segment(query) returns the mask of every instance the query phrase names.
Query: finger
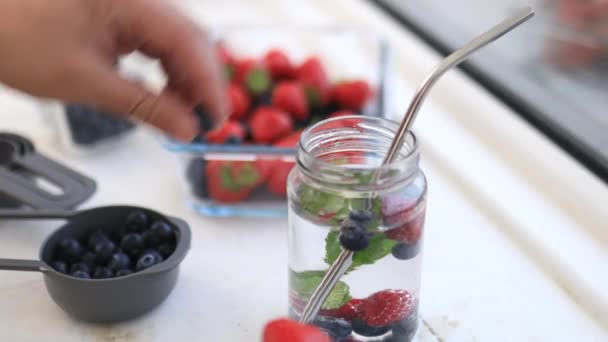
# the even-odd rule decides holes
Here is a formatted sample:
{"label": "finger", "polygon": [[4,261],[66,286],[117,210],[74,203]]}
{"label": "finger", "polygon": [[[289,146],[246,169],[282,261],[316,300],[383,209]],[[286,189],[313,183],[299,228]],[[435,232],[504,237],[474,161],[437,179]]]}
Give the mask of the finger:
{"label": "finger", "polygon": [[153,94],[142,86],[121,78],[112,67],[94,58],[87,58],[83,64],[75,69],[79,69],[75,78],[79,90],[75,97],[79,101],[93,104],[118,115],[133,117],[158,128],[177,139],[186,142],[192,141],[198,131],[198,121],[191,108],[177,97],[168,92],[158,95]]}
{"label": "finger", "polygon": [[204,105],[207,110],[213,115],[213,120],[217,125],[229,116],[229,108],[224,88],[222,73],[215,51],[207,35],[183,15],[173,8],[167,8],[167,3],[155,1],[131,1],[123,3],[130,8],[121,18],[121,34],[125,34],[139,41],[139,50],[149,56],[161,59],[169,79],[178,79],[180,85],[179,90],[184,98],[188,98]]}

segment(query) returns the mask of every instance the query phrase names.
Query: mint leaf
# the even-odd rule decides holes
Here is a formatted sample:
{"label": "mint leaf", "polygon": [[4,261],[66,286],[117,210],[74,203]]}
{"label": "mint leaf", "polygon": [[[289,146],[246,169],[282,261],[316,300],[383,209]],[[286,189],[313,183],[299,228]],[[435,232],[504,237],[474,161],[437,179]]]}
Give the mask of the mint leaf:
{"label": "mint leaf", "polygon": [[334,213],[340,210],[344,205],[345,199],[341,196],[315,189],[305,184],[300,185],[298,197],[302,210],[314,216],[330,213]]}
{"label": "mint leaf", "polygon": [[328,233],[328,234],[325,240],[326,246],[325,244],[326,253],[324,261],[330,266],[335,261],[341,252],[342,248],[340,244],[338,239],[339,233],[338,231],[332,231]]}
{"label": "mint leaf", "polygon": [[[297,293],[299,297],[306,301],[308,301],[314,291],[320,283],[326,271],[306,271],[302,272],[290,272],[290,287]],[[351,299],[349,292],[349,286],[345,283],[339,280],[323,304],[321,309],[337,309],[343,305]]]}
{"label": "mint leaf", "polygon": [[[349,272],[354,270],[358,267],[363,265],[372,264],[391,253],[392,249],[397,243],[396,241],[389,239],[383,234],[375,234],[370,240],[369,245],[366,249],[354,253],[352,264],[348,271]],[[327,234],[325,247],[326,251],[325,261],[329,266],[337,259],[342,250],[342,248],[339,242],[339,234],[337,231],[333,231]]]}
{"label": "mint leaf", "polygon": [[372,264],[377,261],[390,254],[392,249],[397,243],[396,241],[389,239],[383,234],[377,234],[370,239],[369,246],[365,249],[361,251],[353,253],[353,262],[350,270],[353,270],[357,267],[367,264]]}

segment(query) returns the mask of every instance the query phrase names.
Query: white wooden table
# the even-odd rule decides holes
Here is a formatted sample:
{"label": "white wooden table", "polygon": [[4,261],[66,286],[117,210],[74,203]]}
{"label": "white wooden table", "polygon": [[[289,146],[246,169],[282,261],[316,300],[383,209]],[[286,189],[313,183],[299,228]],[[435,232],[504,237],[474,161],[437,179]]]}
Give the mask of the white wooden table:
{"label": "white wooden table", "polygon": [[[608,188],[459,72],[453,72],[440,83],[420,115],[416,130],[423,144],[423,166],[430,184],[423,276],[421,314],[424,323],[419,336],[419,341],[608,341],[608,273],[605,266],[608,262]],[[258,341],[263,323],[286,313],[286,220],[207,219],[194,215],[184,205],[174,158],[160,147],[151,131],[141,130],[116,152],[76,158],[61,149],[34,100],[9,90],[0,91],[0,127],[27,135],[35,142],[39,150],[97,179],[100,190],[85,206],[131,202],[186,219],[193,228],[192,250],[183,264],[178,286],[165,303],[151,314],[131,322],[108,326],[84,324],[67,317],[47,296],[40,274],[0,271],[0,341]],[[436,63],[439,57],[412,35],[364,1],[193,1],[181,2],[193,18],[210,25],[231,23],[318,24],[348,24],[384,33],[394,45],[397,80],[393,86],[398,90],[394,113],[397,118],[411,96],[413,87]],[[36,258],[39,244],[52,231],[53,223],[4,221],[0,223],[0,257]]]}

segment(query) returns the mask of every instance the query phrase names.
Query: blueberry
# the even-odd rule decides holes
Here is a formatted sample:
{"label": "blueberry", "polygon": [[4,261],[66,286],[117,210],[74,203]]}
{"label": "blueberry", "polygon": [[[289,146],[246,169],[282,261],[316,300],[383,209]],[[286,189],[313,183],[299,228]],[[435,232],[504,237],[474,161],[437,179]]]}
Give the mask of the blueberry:
{"label": "blueberry", "polygon": [[199,121],[199,127],[201,132],[205,132],[210,131],[213,127],[213,123],[211,117],[211,115],[205,111],[204,106],[203,108],[200,104],[194,108],[194,112],[197,117],[198,117]]}
{"label": "blueberry", "polygon": [[189,181],[193,195],[199,198],[204,199],[208,198],[208,193],[207,180],[205,176],[206,170],[206,162],[204,158],[193,158],[190,162],[187,169],[187,178]]}
{"label": "blueberry", "polygon": [[244,124],[243,122],[244,133],[245,131],[244,138],[245,140],[249,140],[252,139],[252,132],[251,128],[249,124],[245,122]]}
{"label": "blueberry", "polygon": [[364,228],[362,224],[350,219],[345,219],[342,223],[340,227],[339,241],[343,248],[352,251],[359,251],[365,249],[369,245],[369,241],[370,233]]}
{"label": "blueberry", "polygon": [[153,247],[158,246],[161,242],[158,238],[158,236],[154,234],[153,235],[151,230],[147,230],[149,231],[145,231],[142,235],[142,237],[144,241],[144,246],[147,247]]}
{"label": "blueberry", "polygon": [[272,101],[272,91],[271,87],[268,87],[268,90],[264,92],[255,98],[254,99],[252,108],[256,108],[260,106],[266,106],[271,105]]}
{"label": "blueberry", "polygon": [[391,328],[388,326],[375,327],[367,325],[365,322],[360,319],[355,319],[352,323],[352,328],[354,332],[358,334],[363,336],[370,337],[381,336],[387,333]]}
{"label": "blueberry", "polygon": [[196,135],[191,142],[191,144],[202,144],[207,142],[206,138],[202,135],[198,134],[200,135]]}
{"label": "blueberry", "polygon": [[139,255],[143,251],[144,245],[144,240],[141,234],[137,233],[129,233],[122,238],[120,246],[122,250],[129,254],[129,255],[134,256]]}
{"label": "blueberry", "polygon": [[93,253],[89,251],[86,251],[81,257],[81,261],[83,262],[92,269],[94,268],[96,264],[97,256]]}
{"label": "blueberry", "polygon": [[89,145],[94,144],[104,139],[114,137],[131,130],[135,127],[134,124],[127,120],[119,118],[115,115],[105,113],[94,108],[71,103],[66,105],[65,112],[72,137],[75,143],[82,145]]}
{"label": "blueberry", "polygon": [[116,249],[116,245],[110,240],[105,240],[107,241],[102,241],[97,244],[94,248],[94,251],[96,255],[98,264],[106,264],[107,262],[114,253]]}
{"label": "blueberry", "polygon": [[164,258],[168,258],[174,251],[175,249],[175,245],[171,243],[162,243],[158,248],[158,250],[160,253]]}
{"label": "blueberry", "polygon": [[242,143],[243,141],[241,137],[237,136],[230,136],[225,140],[225,144],[237,145]]}
{"label": "blueberry", "polygon": [[394,257],[400,260],[407,260],[412,258],[416,256],[419,252],[420,248],[420,244],[417,242],[411,244],[403,242],[397,244],[393,247],[391,252]]}
{"label": "blueberry", "polygon": [[94,250],[95,246],[101,242],[104,241],[110,240],[109,238],[104,232],[100,230],[97,230],[89,236],[88,241],[88,247],[90,250]]}
{"label": "blueberry", "polygon": [[90,274],[84,271],[78,270],[80,271],[76,271],[70,274],[71,276],[84,279],[89,279],[91,278]]}
{"label": "blueberry", "polygon": [[374,215],[371,211],[359,209],[360,210],[354,210],[349,213],[349,218],[360,223],[366,223],[374,219]]}
{"label": "blueberry", "polygon": [[66,274],[67,272],[67,268],[68,268],[66,263],[62,261],[55,261],[51,263],[51,267],[58,272]]}
{"label": "blueberry", "polygon": [[96,279],[101,279],[110,278],[114,276],[114,275],[113,271],[109,268],[107,267],[99,266],[95,268],[95,271],[93,277]]}
{"label": "blueberry", "polygon": [[135,211],[130,213],[127,217],[126,222],[127,232],[142,232],[148,228],[149,222],[148,215],[141,211]]}
{"label": "blueberry", "polygon": [[108,263],[108,267],[113,270],[115,271],[123,269],[127,269],[131,266],[131,261],[128,255],[124,253],[119,251],[119,252],[114,253],[111,257]]}
{"label": "blueberry", "polygon": [[163,221],[157,221],[152,224],[150,231],[155,241],[157,240],[160,242],[168,242],[172,241],[174,236],[172,227],[167,223]]}
{"label": "blueberry", "polygon": [[352,333],[352,328],[351,324],[347,321],[343,319],[326,317],[322,316],[318,316],[313,322],[313,324],[326,331],[330,335],[335,338],[338,339],[344,338],[348,336]]}
{"label": "blueberry", "polygon": [[90,273],[91,269],[86,263],[82,262],[79,262],[72,264],[70,268],[70,273],[73,273],[77,271],[83,271],[87,273]]}
{"label": "blueberry", "polygon": [[150,253],[144,253],[138,260],[136,266],[136,271],[140,271],[148,268],[156,264],[157,259],[155,255]]}
{"label": "blueberry", "polygon": [[149,254],[153,255],[155,259],[155,263],[159,263],[163,261],[164,259],[162,255],[157,250],[153,249],[146,249],[143,254]]}
{"label": "blueberry", "polygon": [[415,311],[407,317],[393,324],[392,327],[393,335],[396,337],[403,337],[403,340],[408,340],[407,338],[411,339],[415,335],[418,325],[418,317]]}
{"label": "blueberry", "polygon": [[76,239],[72,238],[65,238],[59,242],[59,246],[58,244],[59,253],[62,259],[69,261],[75,261],[81,256],[84,251],[81,245]]}
{"label": "blueberry", "polygon": [[115,274],[116,277],[119,277],[129,275],[133,273],[133,271],[129,269],[119,269]]}

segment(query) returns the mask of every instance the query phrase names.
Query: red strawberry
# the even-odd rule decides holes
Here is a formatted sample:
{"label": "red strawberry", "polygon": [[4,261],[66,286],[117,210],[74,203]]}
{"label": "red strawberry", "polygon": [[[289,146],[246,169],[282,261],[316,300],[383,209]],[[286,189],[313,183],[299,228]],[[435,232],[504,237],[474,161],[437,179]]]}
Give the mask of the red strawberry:
{"label": "red strawberry", "polygon": [[242,141],[245,136],[245,130],[241,123],[233,120],[229,120],[222,127],[213,130],[207,133],[205,137],[211,143],[220,144],[224,143],[228,141],[228,139],[233,138]]}
{"label": "red strawberry", "polygon": [[269,71],[273,79],[277,80],[278,79],[289,78],[293,76],[294,72],[293,66],[288,58],[285,53],[280,50],[276,49],[270,49],[264,57],[264,63],[266,67]]}
{"label": "red strawberry", "polygon": [[231,81],[234,76],[234,58],[223,44],[219,43],[216,46],[218,57],[219,62],[220,62],[224,69],[224,76],[226,80]]}
{"label": "red strawberry", "polygon": [[248,94],[239,86],[235,84],[230,84],[228,87],[228,98],[229,96],[232,111],[230,117],[232,119],[239,120],[243,119],[246,115],[251,104],[251,100]]}
{"label": "red strawberry", "polygon": [[317,57],[310,57],[297,67],[296,72],[296,77],[303,85],[308,99],[308,103],[312,106],[322,106],[328,104],[330,93],[330,87],[327,74],[320,61]]}
{"label": "red strawberry", "polygon": [[205,171],[209,193],[209,196],[216,201],[224,203],[235,203],[240,202],[248,198],[254,187],[260,182],[260,177],[252,162],[244,162],[217,160],[211,160],[206,163]]}
{"label": "red strawberry", "polygon": [[421,212],[419,215],[410,221],[396,228],[390,229],[385,233],[388,238],[397,241],[411,243],[417,242],[421,238],[425,219],[425,213]]}
{"label": "red strawberry", "polygon": [[249,125],[251,129],[251,133],[255,142],[263,144],[271,143],[289,134],[293,129],[293,122],[291,118],[287,113],[269,106],[261,106],[252,115]]}
{"label": "red strawberry", "polygon": [[349,81],[341,82],[335,85],[332,90],[332,99],[342,108],[357,111],[361,110],[371,97],[372,91],[368,83],[362,80],[357,80],[355,81]]}
{"label": "red strawberry", "polygon": [[234,79],[238,84],[243,84],[248,74],[255,68],[259,67],[259,63],[257,60],[250,58],[235,60],[234,63]]}
{"label": "red strawberry", "polygon": [[263,333],[263,342],[331,342],[331,338],[325,333],[317,327],[310,325],[305,325],[286,319],[278,319],[268,323],[265,327]]}
{"label": "red strawberry", "polygon": [[285,81],[277,84],[273,91],[272,98],[272,105],[291,114],[294,119],[302,121],[306,120],[309,115],[308,105],[305,92],[297,82],[289,81]]}
{"label": "red strawberry", "polygon": [[[295,165],[295,161],[287,161],[279,159],[275,159],[274,161],[270,161],[269,170],[270,170],[267,185],[268,190],[272,193],[284,197],[287,193],[287,183],[289,174]],[[273,145],[276,147],[291,148],[297,146],[302,131],[300,130],[279,140],[278,142]]]}
{"label": "red strawberry", "polygon": [[361,314],[364,321],[369,325],[374,327],[387,326],[401,320],[410,315],[415,305],[413,296],[408,292],[404,290],[384,290],[367,297],[360,306]]}
{"label": "red strawberry", "polygon": [[327,316],[344,319],[350,321],[361,317],[362,312],[361,309],[361,304],[365,301],[361,299],[351,299],[351,300],[339,308],[334,310],[329,310],[321,311],[321,313]]}
{"label": "red strawberry", "polygon": [[[396,227],[385,232],[386,236],[394,240],[404,242],[413,243],[419,240],[422,234],[425,217],[425,212],[424,208],[417,207],[414,199],[402,196],[398,193],[392,196],[387,196],[383,198],[381,209],[383,224],[387,226]],[[419,213],[415,211],[420,210]],[[415,218],[411,216],[416,215]]]}

